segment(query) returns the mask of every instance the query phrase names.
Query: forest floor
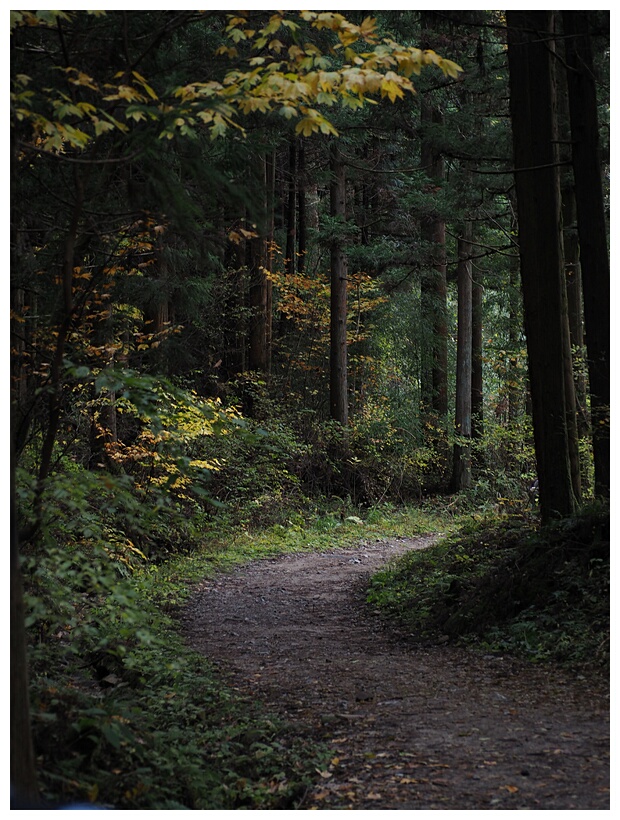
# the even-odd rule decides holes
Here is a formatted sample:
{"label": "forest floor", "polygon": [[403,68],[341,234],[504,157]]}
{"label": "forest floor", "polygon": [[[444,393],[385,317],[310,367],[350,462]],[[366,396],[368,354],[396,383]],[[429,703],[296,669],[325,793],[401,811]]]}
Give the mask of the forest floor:
{"label": "forest floor", "polygon": [[184,628],[190,644],[217,665],[226,680],[294,728],[299,736],[322,740],[334,750],[330,761],[296,808],[328,810],[458,809],[609,810],[609,703],[605,685],[578,675],[449,644],[423,645],[386,624],[364,601],[364,584],[371,574],[393,557],[408,550],[426,548],[433,540],[432,536],[361,542],[354,548],[329,552],[311,552],[258,561],[199,585],[184,612]]}

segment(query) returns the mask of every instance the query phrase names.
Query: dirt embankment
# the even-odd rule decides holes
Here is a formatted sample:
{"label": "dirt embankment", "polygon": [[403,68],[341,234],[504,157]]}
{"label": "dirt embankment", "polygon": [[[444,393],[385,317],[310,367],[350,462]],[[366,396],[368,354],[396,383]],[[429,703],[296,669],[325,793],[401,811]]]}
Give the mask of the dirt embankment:
{"label": "dirt embankment", "polygon": [[364,603],[360,591],[363,580],[391,558],[407,550],[427,547],[432,537],[365,542],[353,549],[328,553],[307,553],[252,563],[231,574],[203,583],[196,591],[183,616],[189,641],[219,666],[236,687],[251,694],[298,727],[301,734],[324,737],[333,747],[332,763],[319,775],[317,786],[306,794],[301,809],[609,809],[609,725],[607,697],[584,678],[574,678],[510,659],[450,646],[420,646],[388,629]]}

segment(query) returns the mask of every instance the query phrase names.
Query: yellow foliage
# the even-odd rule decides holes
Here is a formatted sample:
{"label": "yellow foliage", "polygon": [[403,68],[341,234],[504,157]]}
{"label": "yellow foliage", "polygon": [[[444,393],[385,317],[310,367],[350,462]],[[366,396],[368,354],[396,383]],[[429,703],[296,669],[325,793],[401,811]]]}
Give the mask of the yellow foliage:
{"label": "yellow foliage", "polygon": [[[34,142],[47,152],[63,152],[68,147],[82,151],[95,140],[113,130],[128,131],[129,126],[119,120],[119,116],[133,124],[171,114],[172,125],[162,127],[159,138],[172,140],[178,133],[192,135],[197,128],[208,127],[212,139],[226,134],[231,127],[242,130],[237,117],[257,112],[265,115],[275,109],[287,120],[300,115],[295,132],[307,137],[315,133],[338,135],[332,123],[311,106],[317,104],[331,106],[338,102],[349,108],[356,108],[375,97],[387,98],[393,103],[415,90],[409,78],[427,66],[436,66],[447,76],[456,78],[462,70],[457,64],[438,55],[434,51],[405,46],[389,38],[378,39],[376,20],[369,15],[357,26],[336,11],[273,12],[265,26],[258,31],[251,27],[247,11],[228,14],[225,34],[230,42],[218,48],[215,54],[237,60],[237,66],[230,69],[221,83],[214,80],[190,83],[174,89],[170,99],[164,101],[139,71],[119,72],[114,79],[119,83],[99,85],[96,79],[74,67],[62,68],[77,93],[84,89],[99,96],[101,103],[117,102],[122,110],[115,118],[90,95],[88,100],[52,99],[52,90],[45,90],[41,106],[34,91],[29,88],[30,78],[23,74],[15,76],[12,116],[21,121],[30,120]],[[63,18],[69,27],[77,12],[39,11],[35,12],[11,12],[11,26],[51,26]],[[332,44],[323,51],[314,42],[286,44],[282,31],[299,32],[300,24],[291,18],[294,14],[318,31],[333,32]],[[347,65],[336,69],[332,61],[333,53],[342,48]],[[55,109],[54,119],[50,120],[42,113],[50,103]],[[369,50],[360,51],[352,46],[364,43]],[[270,52],[276,59],[265,57]]]}

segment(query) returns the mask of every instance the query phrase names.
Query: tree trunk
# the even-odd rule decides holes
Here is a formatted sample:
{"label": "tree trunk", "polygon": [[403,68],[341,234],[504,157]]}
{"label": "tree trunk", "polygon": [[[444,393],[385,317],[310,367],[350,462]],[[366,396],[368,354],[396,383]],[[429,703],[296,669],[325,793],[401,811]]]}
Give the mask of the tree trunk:
{"label": "tree trunk", "polygon": [[471,465],[472,383],[472,264],[469,258],[471,254],[472,226],[471,222],[467,222],[464,227],[462,236],[458,241],[458,263],[457,276],[458,298],[457,354],[455,432],[457,437],[454,446],[452,481],[453,491],[465,490],[471,486]]}
{"label": "tree trunk", "polygon": [[[422,367],[422,402],[427,411],[431,409],[439,419],[445,419],[448,411],[448,389],[447,385],[448,363],[447,292],[445,245],[445,221],[439,215],[431,214],[421,220],[421,234],[423,242],[431,249],[431,259],[422,281],[422,308],[424,315],[431,318],[432,336],[427,364]],[[432,135],[423,129],[422,148],[422,164],[431,182],[431,186],[442,184],[444,177],[444,160],[433,143]],[[422,124],[427,126],[442,123],[442,114],[427,100],[423,100],[421,108]]]}
{"label": "tree trunk", "polygon": [[[345,426],[348,422],[347,334],[347,262],[342,237],[336,233],[331,241],[331,289],[330,312],[330,417]],[[332,143],[330,151],[331,180],[330,191],[330,214],[332,219],[340,221],[344,225],[346,218],[346,194],[345,169],[337,143]]]}
{"label": "tree trunk", "polygon": [[249,370],[267,372],[267,327],[266,323],[267,307],[267,284],[265,275],[261,268],[264,261],[262,253],[264,246],[264,239],[259,236],[250,240],[247,244],[247,252],[246,263],[248,268],[250,281],[249,295],[250,305],[249,355],[248,362]]}
{"label": "tree trunk", "polygon": [[[37,316],[37,293],[18,287],[11,290],[11,358],[10,362],[11,376],[11,440],[16,456],[19,457],[27,441],[35,402],[34,387],[28,365],[29,348],[35,343]],[[18,251],[11,254],[11,268],[16,271],[19,257]]]}
{"label": "tree trunk", "polygon": [[[509,289],[508,293],[509,303],[509,359],[507,377],[508,421],[515,422],[524,408],[518,368],[518,351],[520,347],[520,339],[522,327],[521,295],[519,288],[519,277],[518,262],[510,260],[509,277]],[[517,229],[517,225],[513,224],[513,230]]]}
{"label": "tree trunk", "polygon": [[566,11],[562,13],[566,40],[566,58],[572,142],[572,152],[579,235],[590,394],[595,478],[595,491],[598,496],[609,497],[610,481],[610,315],[609,310],[610,276],[599,149],[597,103],[587,11]]}
{"label": "tree trunk", "polygon": [[[286,236],[285,257],[284,262],[285,272],[288,277],[293,277],[296,273],[298,268],[297,247],[297,207],[298,147],[296,138],[291,138],[289,145],[287,169],[284,176],[285,184],[284,198],[286,203],[283,213]],[[281,339],[291,327],[293,323],[281,311],[278,322],[278,335]]]}
{"label": "tree trunk", "polygon": [[297,221],[298,257],[298,270],[300,274],[304,272],[306,265],[307,241],[306,189],[305,144],[304,139],[299,142],[298,159],[297,191],[298,207]]}
{"label": "tree trunk", "polygon": [[484,431],[483,388],[483,334],[482,313],[484,288],[479,278],[482,274],[478,271],[472,285],[472,373],[471,396],[471,435],[473,440],[481,439]]}
{"label": "tree trunk", "polygon": [[267,155],[263,155],[261,181],[263,195],[261,221],[257,229],[258,236],[254,237],[247,243],[246,250],[247,255],[246,262],[249,273],[250,283],[249,294],[250,308],[249,358],[248,363],[249,369],[266,373],[270,371],[271,331],[271,305],[272,297],[270,283],[264,269],[269,268],[270,238],[272,227],[270,200],[270,190],[273,186],[272,171]]}
{"label": "tree trunk", "polygon": [[581,272],[579,257],[579,242],[577,230],[576,204],[573,185],[568,183],[562,189],[562,197],[565,267],[568,313],[571,349],[574,353],[573,360],[577,415],[577,426],[579,439],[591,435],[587,403],[587,385]]}
{"label": "tree trunk", "polygon": [[[271,151],[265,158],[265,175],[267,223],[267,239],[265,253],[265,266],[269,272],[273,271],[275,243],[275,198],[276,164],[275,151]],[[265,324],[267,372],[271,372],[273,353],[273,284],[271,279],[266,277],[266,307]]]}
{"label": "tree trunk", "polygon": [[581,469],[577,425],[575,389],[573,360],[571,347],[565,277],[561,281],[563,301],[563,339],[564,361],[564,372],[566,404],[566,421],[568,441],[568,448],[573,492],[576,500],[579,501],[581,497]]}
{"label": "tree trunk", "polygon": [[572,514],[575,508],[569,451],[564,364],[565,319],[563,293],[563,260],[561,227],[559,171],[557,163],[557,142],[555,86],[553,77],[554,41],[551,11],[507,11],[510,76],[510,106],[512,122],[525,328],[526,332],[541,515],[543,521]]}
{"label": "tree trunk", "polygon": [[297,175],[297,143],[296,139],[292,139],[289,148],[289,169],[288,192],[287,217],[286,249],[285,256],[286,272],[288,276],[293,276],[297,271],[296,240],[297,232],[296,209]]}

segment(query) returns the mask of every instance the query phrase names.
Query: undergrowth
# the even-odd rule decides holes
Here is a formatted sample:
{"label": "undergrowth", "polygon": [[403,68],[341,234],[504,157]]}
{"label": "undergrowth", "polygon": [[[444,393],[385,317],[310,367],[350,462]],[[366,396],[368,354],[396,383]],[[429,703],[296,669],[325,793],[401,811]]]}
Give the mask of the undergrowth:
{"label": "undergrowth", "polygon": [[607,510],[594,509],[541,530],[527,517],[473,515],[450,536],[428,550],[410,552],[373,577],[367,592],[368,601],[407,629],[414,639],[431,640],[448,638],[482,646],[488,651],[509,652],[538,662],[554,661],[575,669],[587,666],[607,670],[609,662],[609,515]]}
{"label": "undergrowth", "polygon": [[441,518],[436,511],[396,510],[387,505],[363,512],[335,499],[306,512],[305,518],[292,511],[282,524],[252,531],[220,522],[212,525],[182,553],[119,573],[106,555],[51,550],[48,556],[24,561],[31,642],[32,720],[42,796],[49,806],[86,801],[117,809],[183,809],[216,810],[295,808],[326,763],[327,750],[304,732],[265,712],[264,707],[227,686],[205,658],[192,651],[181,639],[178,616],[195,582],[248,561],[306,549],[329,550],[369,539],[437,530]]}
{"label": "undergrowth", "polygon": [[76,630],[75,636],[64,630],[50,634],[32,653],[32,719],[42,795],[50,806],[85,800],[115,809],[273,809],[294,807],[323,764],[323,748],[300,737],[289,727],[225,685],[207,661],[184,644],[172,614],[187,594],[188,580],[163,565],[123,581],[110,592],[118,604],[125,593],[124,619],[112,618],[102,599],[85,618],[91,623]]}
{"label": "undergrowth", "polygon": [[188,809],[209,810],[293,808],[324,764],[325,756],[321,747],[298,736],[298,730],[262,712],[259,706],[222,685],[206,660],[184,646],[173,628],[158,615],[151,645],[129,653],[121,664],[112,655],[89,659],[88,667],[69,666],[60,678],[37,677],[34,689],[34,731],[43,795],[51,805],[73,801],[91,801],[115,809]]}
{"label": "undergrowth", "polygon": [[[330,498],[305,507],[280,507],[277,523],[253,527],[251,520],[201,518],[180,553],[161,552],[148,562],[139,550],[130,552],[131,561],[120,560],[113,542],[67,538],[74,532],[58,517],[54,532],[65,536],[64,549],[48,545],[43,553],[25,555],[23,567],[29,612],[33,730],[42,796],[52,806],[83,800],[118,809],[266,810],[296,808],[326,763],[328,751],[305,731],[265,712],[264,707],[227,686],[208,660],[191,650],[180,636],[179,617],[195,583],[246,562],[304,550],[332,550],[377,539],[441,532],[445,540],[428,550],[411,552],[372,579],[368,599],[425,641],[440,636],[475,642],[491,651],[522,653],[536,660],[557,660],[574,666],[594,661],[602,669],[608,657],[608,516],[599,510],[540,532],[527,517],[495,512],[464,517],[453,499],[435,499],[408,509],[381,503],[366,509],[353,505],[350,498]],[[80,518],[72,507],[66,521]],[[90,508],[80,513],[86,527]]]}

